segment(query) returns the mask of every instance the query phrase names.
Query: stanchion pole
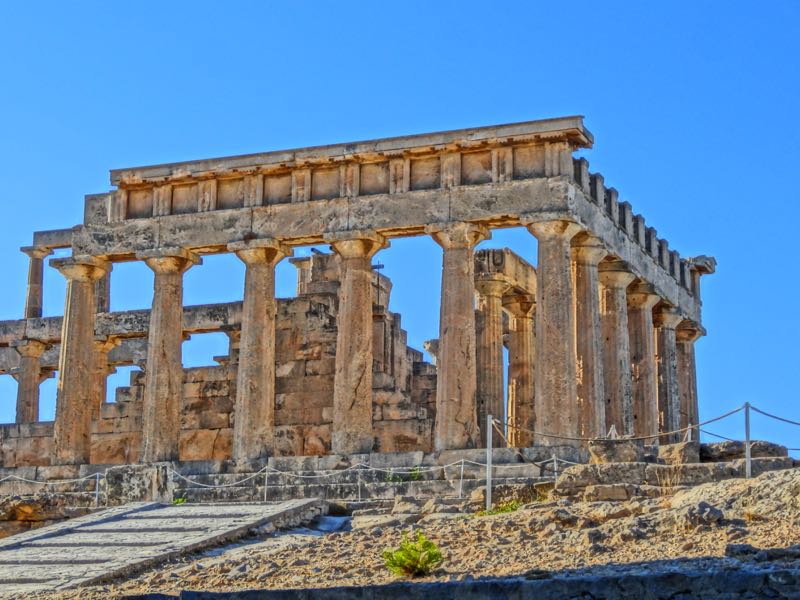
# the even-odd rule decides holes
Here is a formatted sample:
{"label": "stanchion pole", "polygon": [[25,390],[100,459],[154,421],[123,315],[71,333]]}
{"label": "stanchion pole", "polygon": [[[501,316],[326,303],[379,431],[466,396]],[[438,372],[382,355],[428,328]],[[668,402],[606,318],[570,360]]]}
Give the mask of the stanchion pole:
{"label": "stanchion pole", "polygon": [[358,494],[358,500],[360,503],[362,499],[361,494],[361,471],[359,466],[357,469],[357,474]]}
{"label": "stanchion pole", "polygon": [[557,481],[558,477],[558,461],[557,457],[555,453],[552,453],[553,469],[554,475],[554,477]]}
{"label": "stanchion pole", "polygon": [[264,487],[263,500],[265,504],[267,501],[268,487],[268,483],[269,469],[265,467],[264,474]]}
{"label": "stanchion pole", "polygon": [[459,492],[459,498],[460,500],[463,496],[463,485],[464,465],[465,463],[463,457],[461,460],[460,471]]}
{"label": "stanchion pole", "polygon": [[95,491],[94,489],[95,495],[95,507],[99,507],[99,502],[100,480],[100,474],[98,471],[95,475]]}
{"label": "stanchion pole", "polygon": [[486,510],[490,511],[492,507],[492,439],[493,419],[492,415],[487,415],[487,436],[486,451],[487,449],[486,460]]}
{"label": "stanchion pole", "polygon": [[750,403],[746,402],[744,406],[745,422],[745,446],[746,478],[751,478],[752,474],[751,452],[750,433]]}

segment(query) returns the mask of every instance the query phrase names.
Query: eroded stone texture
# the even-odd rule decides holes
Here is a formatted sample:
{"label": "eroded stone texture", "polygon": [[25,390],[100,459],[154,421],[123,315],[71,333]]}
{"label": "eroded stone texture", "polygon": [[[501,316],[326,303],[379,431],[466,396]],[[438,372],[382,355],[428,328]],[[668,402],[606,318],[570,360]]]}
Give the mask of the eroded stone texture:
{"label": "eroded stone texture", "polygon": [[620,261],[601,262],[599,276],[601,284],[600,299],[600,317],[603,346],[603,374],[606,411],[606,426],[609,430],[613,426],[619,435],[632,435],[634,431],[633,404],[631,372],[631,362],[627,294],[627,288],[634,279],[634,275],[628,271],[627,266]]}
{"label": "eroded stone texture", "polygon": [[603,436],[606,432],[605,398],[603,372],[603,345],[601,337],[598,264],[608,254],[598,239],[586,234],[580,234],[573,240],[572,256],[574,267],[576,338],[576,388],[579,416],[578,431],[581,437],[587,438]]}
{"label": "eroded stone texture", "polygon": [[52,259],[51,264],[57,268],[67,280],[66,304],[64,313],[58,387],[54,433],[54,451],[56,463],[67,464],[87,463],[90,459],[92,406],[94,373],[94,358],[95,282],[109,270],[110,264],[91,257]]}
{"label": "eroded stone texture", "polygon": [[456,223],[446,227],[428,229],[431,236],[443,248],[442,271],[442,295],[441,300],[436,424],[434,444],[437,450],[455,449],[476,447],[480,442],[481,436],[478,428],[475,398],[477,381],[475,359],[474,268],[473,249],[476,244],[490,236],[485,228],[469,223]]}
{"label": "eroded stone texture", "polygon": [[[538,239],[538,281],[535,353],[538,359],[538,367],[535,380],[536,416],[537,431],[567,437],[578,437],[580,417],[577,405],[573,293],[573,281],[571,265],[571,239],[581,230],[577,224],[569,221],[556,220],[529,224],[528,228]],[[560,443],[558,438],[542,437],[537,443],[552,445]]]}
{"label": "eroded stone texture", "polygon": [[487,415],[491,415],[495,418],[503,419],[504,409],[503,346],[502,342],[503,322],[502,304],[503,295],[509,288],[509,284],[501,279],[481,279],[476,279],[477,301],[476,321],[477,337],[476,357],[477,365],[477,398],[476,402],[479,427],[480,432],[485,432]]}
{"label": "eroded stone texture", "polygon": [[180,407],[182,395],[183,289],[183,273],[200,260],[194,255],[181,249],[160,249],[140,256],[154,272],[154,292],[152,308],[150,315],[146,375],[142,411],[142,450],[140,460],[145,463],[173,460],[179,458]]}
{"label": "eroded stone texture", "polygon": [[525,448],[534,445],[533,432],[536,428],[535,411],[535,374],[536,370],[535,351],[535,298],[530,295],[515,295],[504,299],[503,305],[513,316],[513,329],[509,336],[508,355],[508,421],[512,426],[509,430],[509,439],[512,446]]}
{"label": "eroded stone texture", "polygon": [[680,427],[680,401],[678,373],[678,360],[676,344],[676,328],[683,319],[674,307],[666,306],[658,306],[654,313],[654,323],[656,334],[656,343],[658,378],[658,406],[660,431],[669,433],[661,436],[661,443],[668,444],[678,442],[681,436],[676,432]]}
{"label": "eroded stone texture", "polygon": [[635,283],[628,290],[628,312],[632,386],[632,397],[634,424],[634,433],[638,436],[657,436],[659,430],[657,396],[657,374],[652,309],[660,300],[649,284]]}
{"label": "eroded stone texture", "polygon": [[[680,429],[699,424],[699,414],[697,388],[695,350],[695,342],[702,334],[702,330],[696,325],[689,321],[683,321],[676,330],[677,365],[678,375],[678,386],[680,394]],[[699,439],[698,432],[693,431],[691,435],[695,440]]]}
{"label": "eroded stone texture", "polygon": [[244,298],[242,312],[242,326],[239,341],[238,367],[233,435],[233,460],[244,461],[272,455],[274,451],[275,404],[275,325],[276,313],[275,288],[275,266],[285,257],[291,255],[291,250],[276,240],[252,240],[228,246],[246,264]]}
{"label": "eroded stone texture", "polygon": [[328,240],[340,259],[341,276],[338,301],[338,321],[336,351],[336,372],[334,383],[332,451],[338,454],[352,454],[370,452],[374,443],[372,429],[372,380],[373,358],[372,323],[372,278],[371,257],[386,245],[386,240],[373,232],[349,232],[345,234],[330,236]]}

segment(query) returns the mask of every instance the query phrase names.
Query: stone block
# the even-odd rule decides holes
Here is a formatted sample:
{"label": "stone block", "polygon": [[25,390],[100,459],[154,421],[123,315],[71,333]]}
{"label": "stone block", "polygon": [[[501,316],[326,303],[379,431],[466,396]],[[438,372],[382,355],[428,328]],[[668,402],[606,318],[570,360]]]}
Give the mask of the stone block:
{"label": "stone block", "polygon": [[610,464],[578,465],[567,468],[559,477],[556,486],[559,490],[568,493],[579,492],[591,485],[626,484],[638,485],[646,482],[645,473],[649,465],[645,463],[608,463]]}
{"label": "stone block", "polygon": [[624,501],[628,500],[634,496],[638,490],[638,486],[631,484],[606,484],[604,485],[593,485],[587,486],[584,492],[584,500],[589,502],[610,501]]}
{"label": "stone block", "polygon": [[634,440],[623,438],[616,439],[599,439],[588,441],[588,448],[590,456],[590,464],[623,463],[639,463],[644,461],[644,443],[640,440]]}
{"label": "stone block", "polygon": [[658,456],[659,460],[667,464],[673,465],[677,464],[700,463],[700,444],[694,441],[671,444],[665,444],[658,447]]}
{"label": "stone block", "polygon": [[231,455],[232,431],[229,427],[225,429],[207,429],[185,430],[180,432],[180,460],[221,460],[230,459]]}
{"label": "stone block", "polygon": [[[700,460],[703,462],[724,462],[741,458],[744,458],[745,452],[744,442],[738,441],[725,441],[723,442],[704,444],[700,444]],[[783,457],[788,456],[788,452],[787,447],[764,441],[751,441],[751,458],[772,457]]]}
{"label": "stone block", "polygon": [[148,465],[125,465],[109,468],[106,472],[107,502],[109,506],[117,506],[131,502],[152,501],[170,503],[173,497],[173,484],[171,471],[172,467],[171,463],[155,463]]}

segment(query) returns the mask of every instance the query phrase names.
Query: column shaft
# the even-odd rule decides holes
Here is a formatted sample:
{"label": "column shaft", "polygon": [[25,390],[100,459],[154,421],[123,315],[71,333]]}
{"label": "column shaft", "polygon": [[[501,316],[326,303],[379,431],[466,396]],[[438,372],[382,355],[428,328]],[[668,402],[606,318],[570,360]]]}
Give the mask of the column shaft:
{"label": "column shaft", "polygon": [[483,226],[467,223],[454,223],[443,227],[428,228],[428,232],[443,249],[440,318],[439,356],[437,370],[436,418],[434,444],[436,450],[474,448],[480,444],[481,434],[478,428],[476,401],[477,376],[476,371],[476,342],[474,292],[474,264],[473,249],[476,244],[490,236]]}
{"label": "column shaft", "polygon": [[[657,344],[658,390],[658,400],[659,422],[661,432],[671,432],[680,428],[680,397],[678,383],[678,362],[676,342],[676,327],[683,320],[675,308],[662,306],[656,310],[654,320]],[[680,440],[680,434],[661,435],[661,443],[670,444]]]}
{"label": "column shaft", "polygon": [[29,257],[29,263],[28,280],[24,316],[26,319],[42,317],[43,303],[43,259],[51,253],[50,249],[33,247],[27,247],[22,249]]}
{"label": "column shaft", "polygon": [[[479,431],[485,431],[487,413],[499,419],[504,419],[503,341],[502,343],[503,329],[502,295],[508,288],[508,283],[498,280],[479,280],[476,283],[478,305],[476,313],[476,356],[477,368],[476,372],[477,390],[476,402]],[[502,439],[498,442],[502,446]]]}
{"label": "column shaft", "polygon": [[89,463],[95,358],[94,353],[95,281],[106,273],[109,267],[107,263],[92,258],[80,259],[66,258],[52,260],[51,264],[60,270],[67,279],[66,302],[63,319],[54,437],[55,460],[60,464],[74,464]]}
{"label": "column shaft", "polygon": [[613,425],[618,435],[632,435],[634,431],[634,418],[631,373],[631,361],[627,295],[627,287],[635,278],[620,260],[601,264],[600,278],[602,286],[600,298],[600,319],[603,344],[603,369],[607,431]]}
{"label": "column shaft", "polygon": [[513,447],[531,447],[534,442],[532,431],[536,428],[534,404],[535,370],[534,352],[535,348],[535,335],[534,316],[535,302],[533,297],[524,295],[510,297],[504,300],[504,305],[513,316],[513,329],[509,337],[508,398],[508,421],[519,429],[509,428],[509,439]]}
{"label": "column shaft", "polygon": [[92,400],[93,411],[92,412],[92,418],[97,421],[101,415],[101,407],[106,402],[107,388],[107,380],[110,370],[108,362],[108,355],[111,349],[117,346],[120,340],[116,338],[110,338],[103,340],[95,340],[94,346],[95,352],[94,378]]}
{"label": "column shaft", "polygon": [[[528,228],[538,239],[536,334],[537,375],[535,380],[536,416],[537,430],[544,433],[578,437],[580,418],[577,400],[574,304],[570,241],[579,231],[579,225],[566,221],[548,221],[530,224]],[[537,443],[552,445],[574,442],[552,438],[542,437]]]}
{"label": "column shaft", "polygon": [[228,245],[246,265],[245,282],[237,377],[237,390],[234,410],[233,459],[237,461],[245,461],[274,455],[275,402],[275,335],[277,306],[275,298],[275,267],[282,258],[291,254],[291,250],[274,240],[254,240]]}
{"label": "column shaft", "polygon": [[[701,328],[689,322],[685,322],[676,329],[677,355],[678,385],[680,396],[680,428],[699,424],[699,419],[695,351],[695,343],[701,334]],[[695,429],[692,433],[692,439],[699,440],[698,433]]]}
{"label": "column shaft", "polygon": [[332,453],[345,455],[371,452],[374,445],[372,425],[373,339],[373,300],[371,257],[387,244],[383,237],[370,232],[349,232],[326,237],[340,258],[340,285],[338,295],[337,336],[334,389]]}
{"label": "column shaft", "polygon": [[[628,293],[628,313],[630,340],[634,433],[638,436],[656,436],[658,431],[657,383],[652,308],[660,300],[649,284],[634,284]],[[653,437],[648,443],[655,443],[657,437]]]}
{"label": "column shaft", "polygon": [[575,281],[576,359],[576,390],[579,414],[578,432],[581,437],[599,437],[605,435],[606,423],[604,382],[603,375],[603,348],[601,336],[599,301],[599,283],[598,264],[607,253],[598,240],[585,234],[579,234],[573,242],[573,256]]}
{"label": "column shaft", "polygon": [[182,345],[183,339],[183,272],[200,260],[188,252],[177,250],[164,250],[139,255],[154,272],[154,293],[150,317],[142,419],[143,432],[140,462],[146,463],[179,459],[179,447],[183,393]]}
{"label": "column shaft", "polygon": [[38,421],[39,413],[39,395],[42,372],[40,362],[40,357],[46,348],[45,344],[36,340],[24,340],[15,346],[20,356],[20,363],[16,378],[18,383],[16,407],[16,423],[32,423]]}

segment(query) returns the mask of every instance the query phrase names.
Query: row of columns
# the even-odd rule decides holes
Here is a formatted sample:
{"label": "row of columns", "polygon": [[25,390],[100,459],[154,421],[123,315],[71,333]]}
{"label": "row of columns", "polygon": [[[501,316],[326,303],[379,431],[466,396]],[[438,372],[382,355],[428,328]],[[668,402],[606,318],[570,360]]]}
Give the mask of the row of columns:
{"label": "row of columns", "polygon": [[[573,222],[557,220],[529,224],[528,228],[538,241],[538,281],[536,299],[524,295],[503,297],[507,289],[495,282],[480,285],[484,312],[492,322],[481,328],[496,341],[488,347],[491,364],[502,364],[502,308],[510,312],[515,322],[509,348],[513,420],[528,428],[575,437],[602,436],[610,423],[621,433],[665,430],[697,415],[679,408],[696,399],[696,392],[678,384],[679,372],[692,371],[684,379],[693,381],[694,354],[691,348],[678,349],[677,343],[688,344],[691,336],[677,333],[678,314],[664,310],[653,323],[652,308],[659,299],[645,283],[628,289],[633,277],[619,261],[601,262],[606,254],[598,242]],[[477,389],[474,246],[491,235],[485,227],[468,222],[428,227],[427,232],[443,248],[439,360],[434,445],[437,450],[474,447],[480,443],[479,413],[502,414],[502,376],[484,363],[480,395]],[[341,259],[334,397],[332,451],[338,454],[368,453],[372,448],[372,256],[388,242],[373,231],[334,234],[325,238]],[[279,241],[257,239],[234,243],[227,247],[245,263],[246,271],[232,452],[236,460],[248,460],[270,455],[274,452],[275,328],[275,265],[292,251]],[[163,249],[138,255],[154,272],[154,294],[150,318],[143,412],[142,462],[178,459],[183,379],[181,349],[183,338],[183,273],[201,260],[188,250]],[[102,343],[94,338],[94,316],[97,309],[96,282],[107,279],[111,264],[92,257],[51,260],[67,279],[55,435],[55,458],[62,463],[89,463],[92,400],[99,392]],[[531,433],[519,430],[512,438],[515,445],[532,445]],[[30,369],[25,389],[33,387],[35,369]],[[655,364],[657,339],[660,369]]]}

